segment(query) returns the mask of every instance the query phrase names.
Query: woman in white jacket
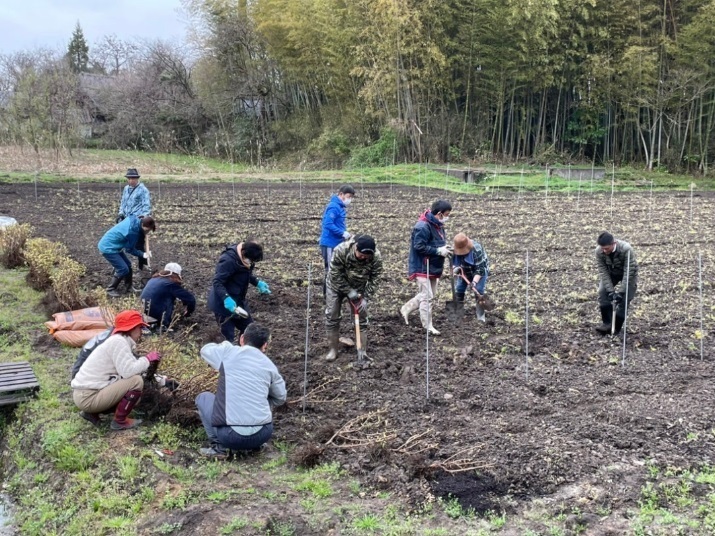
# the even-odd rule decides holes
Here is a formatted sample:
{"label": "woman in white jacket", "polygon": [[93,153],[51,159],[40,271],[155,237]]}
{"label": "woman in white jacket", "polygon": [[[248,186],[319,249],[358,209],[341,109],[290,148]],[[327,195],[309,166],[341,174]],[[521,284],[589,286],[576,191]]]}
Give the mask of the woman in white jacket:
{"label": "woman in white jacket", "polygon": [[100,413],[116,408],[111,426],[111,430],[121,430],[133,428],[140,424],[141,420],[127,418],[141,397],[144,382],[142,375],[148,368],[150,363],[161,359],[160,353],[153,351],[142,357],[136,357],[133,352],[142,332],[142,327],[148,327],[139,312],[132,310],[120,312],[115,318],[115,327],[111,336],[89,355],[72,381],[73,399],[80,412],[80,416],[96,426],[100,424]]}

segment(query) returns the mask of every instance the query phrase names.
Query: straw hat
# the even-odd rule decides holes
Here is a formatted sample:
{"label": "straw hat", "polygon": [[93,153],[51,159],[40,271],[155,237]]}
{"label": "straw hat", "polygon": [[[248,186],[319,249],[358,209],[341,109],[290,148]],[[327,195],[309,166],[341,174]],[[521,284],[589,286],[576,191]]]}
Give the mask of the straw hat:
{"label": "straw hat", "polygon": [[472,250],[473,246],[473,241],[468,238],[466,234],[462,233],[458,233],[458,234],[454,236],[453,243],[453,247],[455,255],[466,255]]}

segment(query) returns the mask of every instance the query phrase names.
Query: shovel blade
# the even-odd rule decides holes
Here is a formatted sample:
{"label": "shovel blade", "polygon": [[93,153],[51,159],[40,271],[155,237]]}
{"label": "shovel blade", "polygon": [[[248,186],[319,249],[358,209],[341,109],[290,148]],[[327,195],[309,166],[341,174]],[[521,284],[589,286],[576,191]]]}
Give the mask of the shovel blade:
{"label": "shovel blade", "polygon": [[452,321],[456,321],[461,320],[464,316],[464,303],[460,301],[454,301],[450,300],[450,301],[445,302],[446,315],[448,319]]}

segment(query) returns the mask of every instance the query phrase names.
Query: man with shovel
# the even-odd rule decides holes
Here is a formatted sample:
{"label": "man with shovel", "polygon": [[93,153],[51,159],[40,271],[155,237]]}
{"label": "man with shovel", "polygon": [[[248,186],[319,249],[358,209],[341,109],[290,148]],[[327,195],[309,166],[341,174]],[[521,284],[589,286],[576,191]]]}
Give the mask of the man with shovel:
{"label": "man with shovel", "polygon": [[373,238],[367,235],[360,235],[340,244],[334,249],[326,283],[326,325],[328,333],[329,351],[325,357],[328,362],[337,358],[342,304],[347,299],[354,317],[357,317],[355,325],[356,331],[356,343],[358,351],[358,365],[365,365],[368,358],[365,352],[367,343],[365,329],[368,324],[368,300],[372,298],[377,290],[383,269],[383,265],[380,253]]}
{"label": "man with shovel", "polygon": [[[151,199],[149,191],[145,185],[140,182],[140,175],[136,168],[129,168],[125,176],[127,183],[123,190],[118,215],[115,222],[118,223],[130,216],[136,216],[140,218],[152,215],[151,203]],[[138,251],[145,252],[145,236],[143,232],[140,232],[135,246]],[[138,257],[138,266],[139,270],[144,270],[148,265],[148,261],[142,257]]]}
{"label": "man with shovel", "polygon": [[456,288],[456,301],[464,303],[466,289],[470,287],[469,293],[474,294],[477,301],[476,308],[477,319],[482,322],[486,322],[485,309],[484,305],[486,286],[489,273],[489,262],[486,252],[481,244],[472,240],[464,233],[459,233],[454,236],[453,243],[454,252],[453,263],[453,276],[457,279]]}
{"label": "man with shovel", "polygon": [[626,313],[637,289],[637,282],[638,266],[634,252],[630,244],[622,240],[615,239],[609,232],[602,232],[597,239],[597,245],[595,253],[600,280],[599,291],[599,305],[603,323],[595,328],[599,333],[615,335],[619,333],[625,321]]}

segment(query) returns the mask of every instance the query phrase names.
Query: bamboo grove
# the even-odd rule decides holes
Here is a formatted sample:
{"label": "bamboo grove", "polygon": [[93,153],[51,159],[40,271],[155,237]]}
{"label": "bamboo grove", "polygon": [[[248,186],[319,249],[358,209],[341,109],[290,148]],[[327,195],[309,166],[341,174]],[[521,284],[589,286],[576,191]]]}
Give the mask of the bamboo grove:
{"label": "bamboo grove", "polygon": [[[338,161],[361,165],[408,161],[525,160],[540,163],[574,161],[636,163],[642,166],[707,174],[714,154],[715,100],[715,0],[183,0],[191,22],[190,53],[181,47],[154,46],[140,61],[128,62],[106,76],[123,77],[118,93],[131,86],[135,92],[107,100],[125,106],[105,113],[109,126],[104,145],[207,152],[238,160],[294,154],[306,161]],[[142,84],[127,83],[133,72]],[[152,95],[153,103],[143,104],[145,95]],[[131,105],[142,111],[132,116]]]}

